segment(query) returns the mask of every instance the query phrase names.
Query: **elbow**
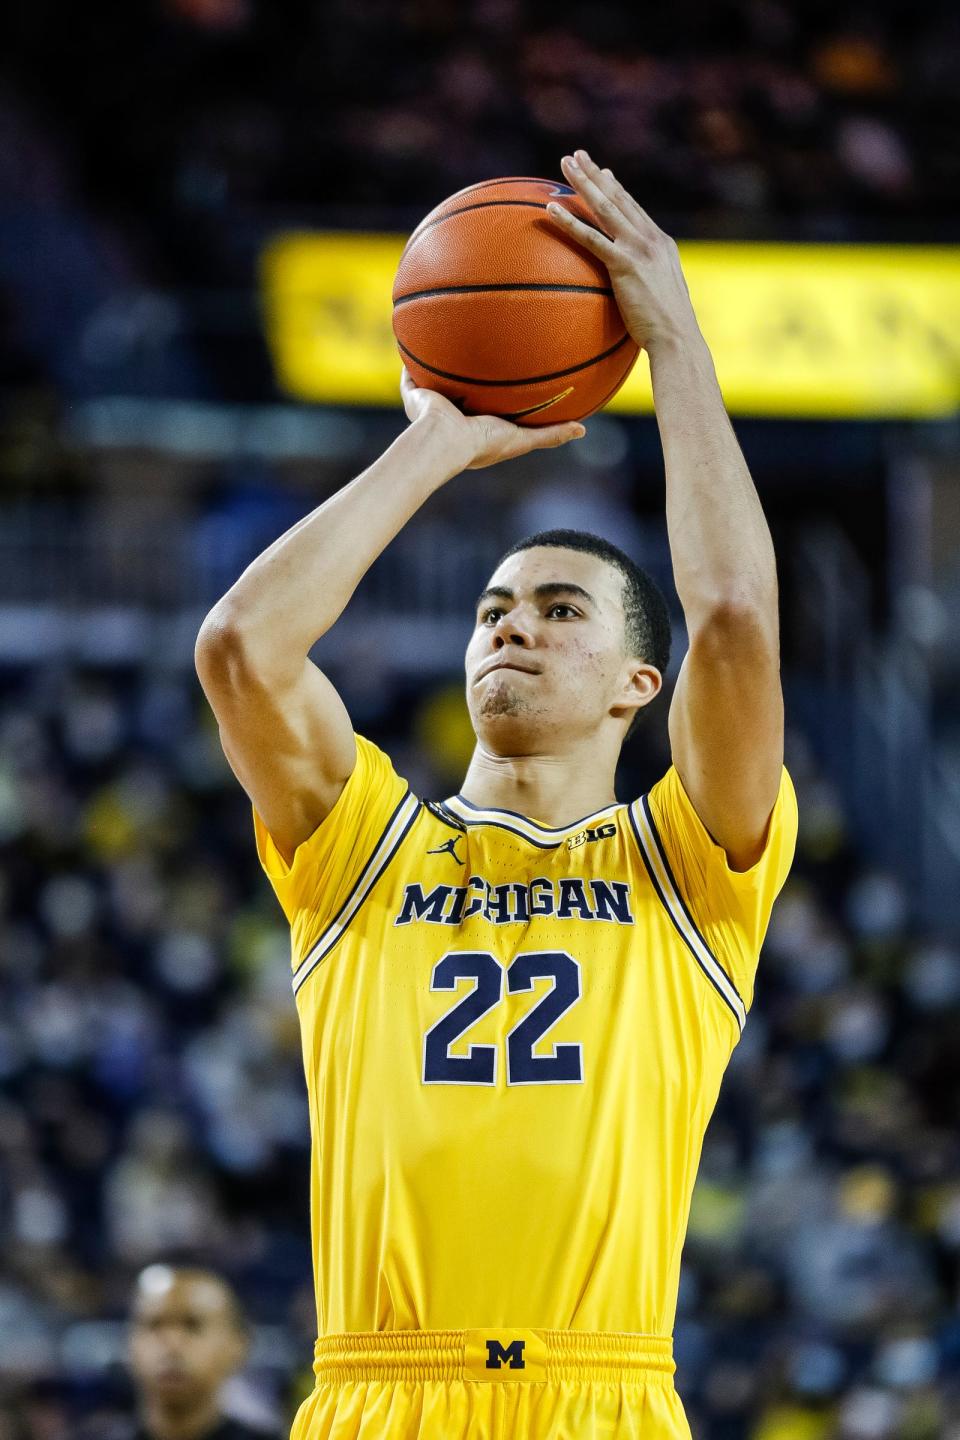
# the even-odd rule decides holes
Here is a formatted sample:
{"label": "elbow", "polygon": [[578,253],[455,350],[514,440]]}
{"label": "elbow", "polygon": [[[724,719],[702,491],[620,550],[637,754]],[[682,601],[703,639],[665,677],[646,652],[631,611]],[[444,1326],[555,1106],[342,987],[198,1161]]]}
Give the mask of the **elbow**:
{"label": "elbow", "polygon": [[733,629],[756,626],[772,619],[776,621],[778,614],[778,599],[776,582],[772,585],[760,586],[739,585],[723,591],[711,599],[706,609],[709,623],[727,629]]}
{"label": "elbow", "polygon": [[205,618],[198,633],[194,649],[195,668],[202,687],[212,704],[215,696],[276,693],[302,673],[305,656],[292,661],[290,649],[277,643],[276,637],[254,629],[237,619],[235,612],[218,605]]}
{"label": "elbow", "polygon": [[194,649],[194,660],[197,673],[202,682],[220,677],[232,670],[243,657],[246,650],[246,642],[242,632],[234,617],[226,609],[216,606],[206,616],[198,633]]}
{"label": "elbow", "polygon": [[731,655],[779,654],[779,618],[776,586],[771,590],[757,590],[741,587],[714,597],[688,625],[691,648],[705,648]]}

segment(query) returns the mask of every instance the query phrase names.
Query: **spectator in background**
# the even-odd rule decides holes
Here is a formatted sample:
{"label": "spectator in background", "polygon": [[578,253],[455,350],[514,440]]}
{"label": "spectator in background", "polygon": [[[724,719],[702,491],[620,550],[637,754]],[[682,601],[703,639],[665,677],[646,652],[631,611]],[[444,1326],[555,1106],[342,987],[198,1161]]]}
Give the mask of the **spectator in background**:
{"label": "spectator in background", "polygon": [[130,1339],[130,1364],[138,1399],[139,1424],[134,1440],[268,1440],[268,1432],[250,1427],[224,1415],[220,1394],[227,1380],[243,1366],[247,1357],[249,1336],[246,1317],[233,1290],[222,1277],[209,1270],[154,1264],[142,1271],[135,1288]]}

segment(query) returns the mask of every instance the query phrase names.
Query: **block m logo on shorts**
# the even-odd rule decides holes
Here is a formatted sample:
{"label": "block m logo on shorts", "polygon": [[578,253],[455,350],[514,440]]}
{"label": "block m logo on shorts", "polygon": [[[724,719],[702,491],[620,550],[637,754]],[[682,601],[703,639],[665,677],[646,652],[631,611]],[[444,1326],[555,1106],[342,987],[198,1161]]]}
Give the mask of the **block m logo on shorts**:
{"label": "block m logo on shorts", "polygon": [[523,1356],[525,1341],[518,1339],[504,1347],[498,1339],[489,1339],[485,1341],[487,1352],[486,1369],[501,1369],[503,1361],[509,1361],[510,1369],[525,1369],[525,1362]]}

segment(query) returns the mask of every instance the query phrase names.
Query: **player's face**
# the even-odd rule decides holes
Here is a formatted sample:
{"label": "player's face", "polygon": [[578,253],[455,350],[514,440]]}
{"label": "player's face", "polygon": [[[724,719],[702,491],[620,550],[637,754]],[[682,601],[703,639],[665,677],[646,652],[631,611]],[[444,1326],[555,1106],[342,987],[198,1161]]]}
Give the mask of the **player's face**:
{"label": "player's face", "polygon": [[[593,733],[610,718],[613,707],[621,706],[637,693],[631,679],[640,663],[626,654],[622,574],[596,555],[555,547],[535,547],[511,556],[496,569],[478,604],[474,630],[466,654],[466,689],[468,706],[478,738],[498,753],[534,753],[542,745],[557,749]],[[624,724],[630,716],[620,710]]]}
{"label": "player's face", "polygon": [[244,1341],[236,1325],[228,1293],[212,1276],[154,1268],[144,1274],[154,1282],[138,1287],[130,1335],[130,1363],[137,1385],[152,1401],[172,1410],[188,1410],[205,1402],[243,1362]]}

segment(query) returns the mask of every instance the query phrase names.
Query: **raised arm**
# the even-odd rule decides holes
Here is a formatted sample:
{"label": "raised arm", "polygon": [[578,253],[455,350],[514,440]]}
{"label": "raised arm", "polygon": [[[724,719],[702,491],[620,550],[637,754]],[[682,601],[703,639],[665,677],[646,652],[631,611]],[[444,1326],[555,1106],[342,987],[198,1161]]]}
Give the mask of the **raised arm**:
{"label": "raised arm", "polygon": [[779,785],[783,756],[783,707],[779,668],[779,624],[775,555],[763,511],[725,409],[710,355],[693,312],[674,242],[662,232],[615,178],[580,151],[563,161],[567,179],[592,208],[604,233],[586,226],[561,207],[547,207],[552,220],[606,263],[624,321],[634,340],[647,348],[666,471],[666,514],[675,581],[687,624],[690,645],[680,670],[669,717],[673,761],[700,819],[736,869],[747,869],[760,854]]}
{"label": "raised arm", "polygon": [[415,388],[404,373],[402,389],[407,416],[413,422],[370,468],[289,530],[255,559],[203,621],[194,654],[199,678],[218,722],[224,753],[287,861],[331,810],[353,770],[357,755],[352,724],[338,692],[308,656],[313,645],[338,619],[364,574],[401,528],[433,492],[465,468],[479,468],[540,448],[558,445],[585,433],[576,422],[526,430],[494,417],[467,418],[439,394]]}

